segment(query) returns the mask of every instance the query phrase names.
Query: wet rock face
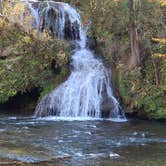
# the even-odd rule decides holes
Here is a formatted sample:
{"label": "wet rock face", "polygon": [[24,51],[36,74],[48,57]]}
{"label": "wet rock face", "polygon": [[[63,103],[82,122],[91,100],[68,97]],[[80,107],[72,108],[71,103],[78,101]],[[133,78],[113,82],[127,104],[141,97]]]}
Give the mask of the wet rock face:
{"label": "wet rock face", "polygon": [[102,117],[109,117],[110,113],[114,106],[113,100],[111,98],[107,98],[103,101],[102,106]]}
{"label": "wet rock face", "polygon": [[39,29],[41,32],[45,30],[49,33],[47,34],[49,34],[54,37],[56,36],[56,32],[55,21],[57,17],[57,14],[55,9],[54,8],[50,8],[47,12],[46,9],[41,16],[40,18],[40,22]]}
{"label": "wet rock face", "polygon": [[76,40],[80,39],[79,28],[79,24],[77,22],[71,23],[69,18],[67,14],[66,13],[66,17],[65,21],[66,19],[65,23],[64,34],[65,36],[63,37],[67,40]]}
{"label": "wet rock face", "polygon": [[116,107],[118,111],[118,115],[121,119],[122,118],[126,115],[124,115],[124,111],[118,103],[114,103],[113,99],[111,98],[107,98],[103,101],[102,106],[102,117],[106,118],[109,117],[115,118],[117,115],[115,114],[117,113],[111,110],[114,110]]}
{"label": "wet rock face", "polygon": [[[79,31],[80,33],[79,26],[80,26],[78,22],[76,21],[72,22],[71,19],[65,9],[61,3],[51,2],[30,2],[29,7],[29,9],[31,13],[36,21],[36,25],[39,31],[42,32],[45,30],[47,33],[54,37],[58,37],[58,38],[72,41],[75,40],[80,40],[80,36]],[[38,23],[37,21],[38,19]]]}

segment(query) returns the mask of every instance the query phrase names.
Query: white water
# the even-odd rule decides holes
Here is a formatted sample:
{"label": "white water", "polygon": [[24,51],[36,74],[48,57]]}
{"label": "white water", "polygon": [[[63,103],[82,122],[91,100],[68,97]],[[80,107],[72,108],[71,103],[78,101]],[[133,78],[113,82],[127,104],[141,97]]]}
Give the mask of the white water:
{"label": "white water", "polygon": [[[110,114],[111,118],[115,121],[125,121],[126,119],[123,113],[119,109],[119,103],[113,95],[109,78],[109,75],[101,60],[97,59],[93,53],[86,46],[86,33],[84,28],[81,23],[80,15],[74,8],[69,5],[65,3],[59,2],[52,2],[48,1],[43,3],[47,4],[44,8],[41,2],[38,8],[34,8],[32,4],[27,1],[30,10],[32,15],[36,21],[37,28],[40,29],[40,25],[41,17],[43,17],[42,13],[46,12],[44,16],[45,22],[45,28],[47,28],[53,24],[50,17],[49,12],[51,10],[55,10],[58,16],[54,24],[54,28],[57,37],[64,40],[65,36],[66,17],[67,15],[70,22],[71,38],[72,42],[74,39],[76,48],[72,57],[71,66],[72,64],[72,70],[70,75],[68,79],[57,88],[49,94],[43,98],[36,108],[35,115],[40,117],[54,115],[54,116],[68,119],[72,118],[81,119],[101,118],[102,114],[102,104],[105,99],[108,98],[112,100],[112,110],[110,110]],[[78,35],[74,34],[78,31]]]}

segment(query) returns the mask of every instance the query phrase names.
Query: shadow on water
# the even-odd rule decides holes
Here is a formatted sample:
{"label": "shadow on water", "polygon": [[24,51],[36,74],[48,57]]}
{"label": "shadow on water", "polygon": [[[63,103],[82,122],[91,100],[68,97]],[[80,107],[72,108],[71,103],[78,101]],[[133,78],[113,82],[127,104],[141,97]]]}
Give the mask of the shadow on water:
{"label": "shadow on water", "polygon": [[130,120],[124,123],[116,123],[106,120],[88,120],[76,121],[72,120],[68,121],[60,120],[55,118],[37,119],[29,117],[10,117],[6,115],[0,115],[0,165],[41,165],[45,166],[50,165],[96,165],[132,166],[135,165],[145,166],[149,165],[154,166],[158,165],[162,166],[166,165],[166,160],[164,155],[166,151],[166,136],[165,123],[144,121],[142,120]]}

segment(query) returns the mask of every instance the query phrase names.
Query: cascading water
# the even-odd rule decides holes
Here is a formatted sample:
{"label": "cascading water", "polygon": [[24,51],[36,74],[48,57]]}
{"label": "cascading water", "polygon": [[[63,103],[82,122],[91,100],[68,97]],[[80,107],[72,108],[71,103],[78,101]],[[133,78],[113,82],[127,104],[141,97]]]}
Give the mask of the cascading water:
{"label": "cascading water", "polygon": [[51,34],[56,36],[61,39],[65,39],[75,43],[75,48],[74,53],[72,56],[71,64],[72,68],[71,74],[67,80],[49,94],[43,98],[37,106],[35,112],[35,116],[40,117],[53,115],[59,117],[90,118],[102,118],[102,104],[106,98],[111,103],[110,114],[110,118],[115,118],[113,119],[124,121],[126,120],[125,116],[112,92],[108,73],[101,60],[97,59],[93,53],[86,47],[86,29],[82,26],[79,13],[72,7],[68,4],[60,2],[47,1],[41,2],[32,2],[26,1],[33,17],[36,23],[35,24],[40,32],[45,29],[51,32]]}

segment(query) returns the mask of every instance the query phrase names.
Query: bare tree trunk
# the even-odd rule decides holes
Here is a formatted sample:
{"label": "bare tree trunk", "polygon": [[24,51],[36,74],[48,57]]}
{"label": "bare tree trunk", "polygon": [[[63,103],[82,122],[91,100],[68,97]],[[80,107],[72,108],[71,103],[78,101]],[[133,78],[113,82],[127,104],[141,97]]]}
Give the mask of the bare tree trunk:
{"label": "bare tree trunk", "polygon": [[155,83],[156,86],[160,85],[159,84],[159,78],[157,70],[156,64],[154,59],[152,59],[152,61],[154,69]]}
{"label": "bare tree trunk", "polygon": [[2,0],[0,0],[0,15],[4,14],[3,13]]}
{"label": "bare tree trunk", "polygon": [[138,42],[138,37],[136,23],[135,13],[134,6],[134,0],[129,0],[129,4],[130,16],[130,23],[129,27],[130,39],[131,51],[131,55],[129,63],[129,67],[132,68],[133,68],[139,65],[140,63],[140,54]]}

